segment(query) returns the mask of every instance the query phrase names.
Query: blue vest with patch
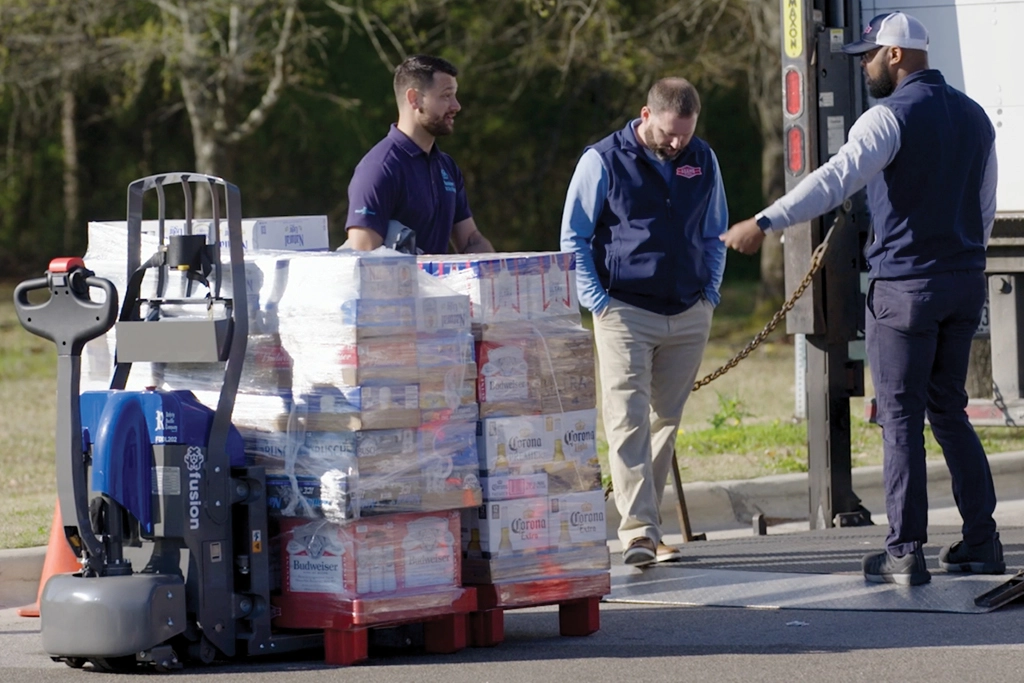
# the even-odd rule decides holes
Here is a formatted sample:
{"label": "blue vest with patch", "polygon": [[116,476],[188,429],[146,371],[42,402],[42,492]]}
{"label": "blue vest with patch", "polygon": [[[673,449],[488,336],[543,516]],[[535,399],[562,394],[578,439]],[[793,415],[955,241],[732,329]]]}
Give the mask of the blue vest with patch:
{"label": "blue vest with patch", "polygon": [[712,275],[703,262],[703,228],[711,196],[717,181],[717,170],[710,147],[696,136],[673,162],[669,183],[636,140],[631,123],[591,147],[600,154],[608,175],[608,193],[591,242],[598,277],[611,297],[649,311],[666,315],[681,313],[699,301]]}
{"label": "blue vest with patch", "polygon": [[893,112],[900,128],[901,145],[892,162],[869,182],[867,189],[874,237],[865,250],[871,278],[890,279],[915,278],[954,271],[982,271],[985,266],[984,228],[980,200],[980,188],[994,139],[994,129],[982,107],[961,92],[947,85],[939,70],[923,70],[906,77],[883,104]]}

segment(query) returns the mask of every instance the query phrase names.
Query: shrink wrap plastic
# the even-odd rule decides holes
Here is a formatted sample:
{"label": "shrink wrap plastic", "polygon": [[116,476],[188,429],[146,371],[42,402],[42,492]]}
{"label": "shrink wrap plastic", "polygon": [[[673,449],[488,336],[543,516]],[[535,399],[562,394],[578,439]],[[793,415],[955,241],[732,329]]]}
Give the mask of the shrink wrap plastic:
{"label": "shrink wrap plastic", "polygon": [[484,501],[480,507],[462,511],[463,575],[467,582],[481,584],[525,583],[550,578],[580,579],[551,589],[558,593],[537,601],[566,599],[559,591],[591,581],[606,586],[610,560],[606,543],[605,505],[596,450],[596,389],[592,332],[580,326],[573,255],[563,253],[419,256],[420,268],[469,298],[477,362],[476,387],[480,414],[477,441]]}
{"label": "shrink wrap plastic", "polygon": [[288,285],[275,308],[281,345],[292,361],[290,397],[251,396],[259,402],[236,402],[235,422],[242,429],[250,462],[266,467],[268,505],[281,567],[276,625],[311,629],[336,624],[339,614],[373,620],[372,614],[415,617],[454,603],[461,595],[460,509],[481,504],[476,434],[475,359],[467,300],[418,270],[414,258],[380,249],[372,254],[339,253],[285,256]]}
{"label": "shrink wrap plastic", "polygon": [[[259,372],[274,372],[278,362],[272,358],[253,358],[258,354],[275,354],[277,328],[273,310],[286,282],[277,254],[287,255],[296,250],[327,249],[327,222],[324,216],[243,219],[243,242],[250,335],[268,335],[259,344],[252,343],[241,382],[256,393],[265,393],[268,388]],[[127,279],[127,227],[125,221],[115,222],[90,222],[88,226],[88,247],[84,259],[88,268],[114,283],[123,301]],[[199,365],[178,369],[164,364],[134,363],[126,389],[139,390],[151,386],[163,386],[166,377],[169,386],[177,386],[180,374],[199,383],[180,387],[219,391],[223,370],[220,364]],[[82,391],[108,389],[113,371],[116,342],[116,328],[87,343],[82,353]],[[196,282],[190,287],[180,273],[171,271],[164,288],[165,297],[204,296],[209,290]],[[158,250],[157,221],[142,222],[140,259],[144,261]],[[160,312],[166,316],[207,316],[204,305],[183,307],[166,307]],[[145,275],[141,291],[142,298],[157,296],[156,272],[152,270]],[[230,269],[226,267],[222,271],[220,297],[231,298],[233,289]],[[229,258],[226,222],[220,222],[221,262],[227,265]],[[165,235],[184,234],[184,220],[166,220]],[[193,234],[209,234],[209,220],[195,220]]]}
{"label": "shrink wrap plastic", "polygon": [[365,625],[414,619],[449,610],[465,592],[461,587],[461,557],[458,547],[458,511],[442,511],[433,513],[398,514],[366,519],[350,524],[337,524],[321,519],[280,519],[277,565],[280,569],[280,594],[272,598],[275,609],[275,625],[287,628],[315,628],[334,629],[355,622]]}
{"label": "shrink wrap plastic", "polygon": [[454,291],[470,297],[472,323],[476,325],[493,323],[561,317],[573,318],[578,324],[580,319],[576,286],[575,259],[573,254],[565,252],[541,252],[537,253],[512,253],[465,255],[419,256],[420,267],[439,278]]}

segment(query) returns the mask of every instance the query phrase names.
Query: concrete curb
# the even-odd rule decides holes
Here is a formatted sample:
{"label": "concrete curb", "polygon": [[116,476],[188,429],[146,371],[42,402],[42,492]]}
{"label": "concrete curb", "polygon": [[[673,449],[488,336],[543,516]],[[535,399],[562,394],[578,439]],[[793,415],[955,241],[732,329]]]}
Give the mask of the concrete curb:
{"label": "concrete curb", "polygon": [[16,549],[0,549],[0,582],[4,583],[16,581],[25,581],[38,582],[41,574],[45,556],[46,546]]}
{"label": "concrete curb", "polygon": [[[747,480],[730,480],[684,484],[684,491],[692,532],[713,531],[749,526],[755,514],[763,514],[769,523],[809,519],[809,479],[806,473],[777,475]],[[1024,498],[1024,451],[989,455],[998,500],[1015,500]],[[854,468],[852,475],[853,488],[867,510],[884,515],[885,508],[881,466]],[[929,462],[927,466],[929,506],[933,508],[954,506],[949,472],[944,462]],[[664,533],[680,533],[676,511],[676,495],[670,484],[663,497],[661,511]],[[610,500],[607,512],[609,537],[613,539],[621,517]]]}
{"label": "concrete curb", "polygon": [[[808,474],[770,476],[748,480],[731,480],[712,482],[696,482],[683,485],[692,530],[696,533],[749,527],[755,514],[763,514],[770,523],[808,520]],[[0,608],[32,602],[35,598],[45,556],[46,546],[0,551]],[[1024,500],[1024,450],[989,456],[998,500]],[[853,488],[869,511],[881,514],[885,512],[881,466],[854,468],[852,474]],[[942,461],[927,464],[929,504],[931,508],[953,506],[949,472]],[[675,507],[676,497],[670,484],[664,494],[661,509],[664,534],[680,533]],[[609,540],[614,540],[620,519],[613,502],[609,499],[606,509]]]}

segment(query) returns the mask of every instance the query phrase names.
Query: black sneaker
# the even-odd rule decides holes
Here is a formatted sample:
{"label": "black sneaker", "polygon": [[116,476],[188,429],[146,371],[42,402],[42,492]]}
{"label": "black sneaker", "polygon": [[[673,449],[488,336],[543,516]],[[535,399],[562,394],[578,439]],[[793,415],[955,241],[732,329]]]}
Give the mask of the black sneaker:
{"label": "black sneaker", "polygon": [[1003,574],[1006,569],[1001,541],[997,532],[992,539],[978,545],[969,545],[962,541],[958,541],[942,549],[939,556],[939,566],[948,572],[960,572],[982,574]]}
{"label": "black sneaker", "polygon": [[653,541],[645,536],[641,536],[632,540],[626,549],[623,553],[623,560],[626,565],[642,566],[653,563],[656,559],[656,554],[655,545]]}
{"label": "black sneaker", "polygon": [[885,551],[864,556],[862,563],[864,576],[866,581],[876,583],[892,583],[900,585],[920,585],[930,582],[931,576],[926,566],[923,550],[919,549],[902,557],[896,557]]}

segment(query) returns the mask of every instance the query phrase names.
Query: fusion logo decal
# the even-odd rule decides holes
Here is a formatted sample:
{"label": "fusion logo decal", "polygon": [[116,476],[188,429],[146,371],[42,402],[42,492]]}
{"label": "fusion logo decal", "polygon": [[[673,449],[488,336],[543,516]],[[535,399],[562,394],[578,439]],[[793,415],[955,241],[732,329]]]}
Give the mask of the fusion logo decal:
{"label": "fusion logo decal", "polygon": [[189,527],[193,530],[197,530],[200,525],[200,516],[202,504],[200,489],[202,476],[202,471],[205,461],[205,456],[201,448],[197,446],[189,446],[184,459],[188,474]]}

